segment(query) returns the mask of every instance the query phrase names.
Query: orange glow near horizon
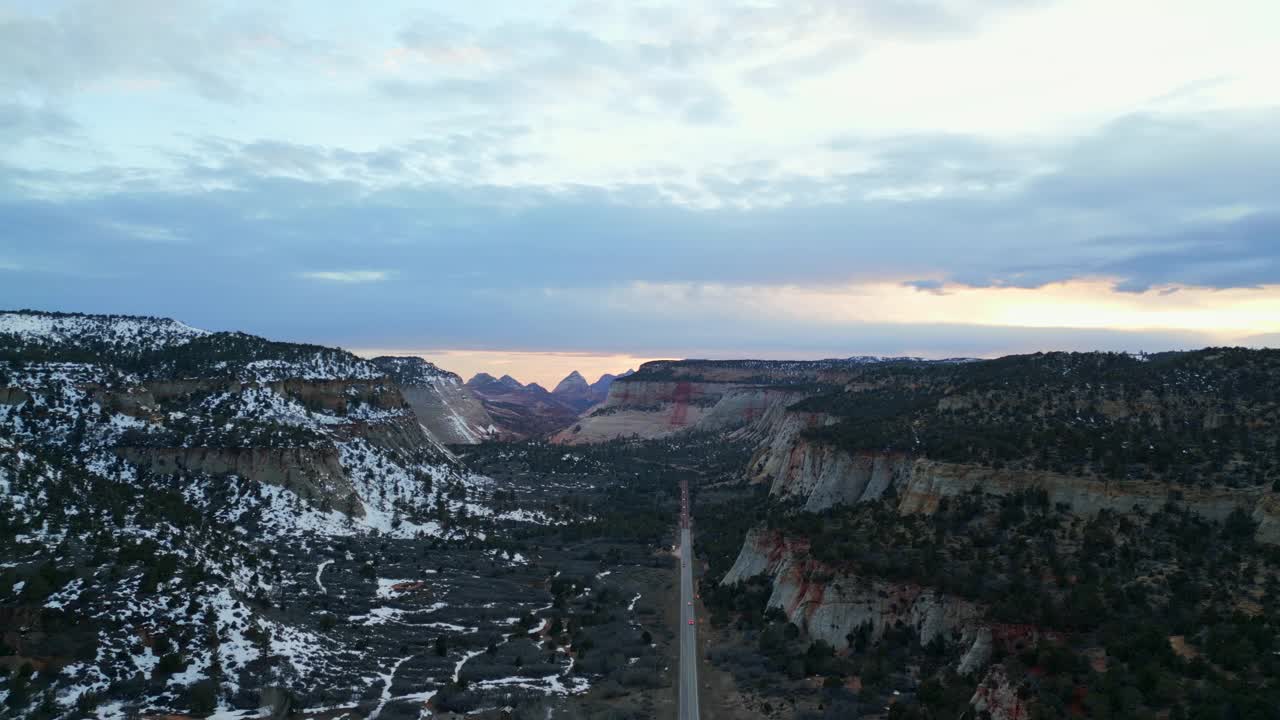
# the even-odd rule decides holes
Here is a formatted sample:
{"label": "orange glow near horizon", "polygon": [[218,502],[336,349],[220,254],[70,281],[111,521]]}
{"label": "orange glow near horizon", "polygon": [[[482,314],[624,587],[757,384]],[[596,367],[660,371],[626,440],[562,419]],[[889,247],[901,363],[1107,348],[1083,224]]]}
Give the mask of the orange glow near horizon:
{"label": "orange glow near horizon", "polygon": [[899,282],[881,281],[825,286],[747,286],[638,283],[616,291],[611,299],[619,310],[629,306],[660,308],[667,312],[713,311],[722,315],[781,318],[817,325],[854,327],[858,324],[954,324],[1002,327],[1191,331],[1227,341],[1280,331],[1280,286],[1218,290],[1199,287],[1166,286],[1139,293],[1119,292],[1109,279],[1086,279],[1047,284],[1038,288],[946,286],[937,291],[922,291]]}
{"label": "orange glow near horizon", "polygon": [[466,381],[479,372],[486,372],[496,377],[509,374],[524,384],[535,382],[550,390],[574,370],[578,371],[592,384],[604,373],[618,374],[638,368],[640,364],[656,358],[641,357],[623,354],[573,352],[547,352],[510,350],[416,349],[361,349],[354,352],[364,357],[383,355],[420,356],[446,370],[459,374]]}
{"label": "orange glow near horizon", "polygon": [[[622,322],[636,307],[674,317],[687,316],[749,329],[754,322],[784,323],[821,333],[830,328],[856,331],[860,325],[955,325],[1039,329],[1086,329],[1119,331],[1184,331],[1202,338],[1205,345],[1257,345],[1256,338],[1280,336],[1280,286],[1218,290],[1199,287],[1166,286],[1139,293],[1118,292],[1108,279],[1082,279],[1030,288],[947,286],[937,291],[919,290],[895,281],[879,281],[829,286],[740,286],[717,284],[637,283],[580,299],[610,306]],[[623,353],[445,349],[357,350],[362,355],[388,354],[421,356],[468,379],[477,372],[514,376],[523,383],[537,382],[550,390],[574,369],[593,382],[604,372],[618,374],[655,358]],[[676,357],[726,357],[798,360],[864,354],[853,345],[842,352],[791,352],[686,348]],[[984,356],[1049,349],[1089,350],[1095,348],[991,348]],[[933,357],[944,356],[925,347],[913,350],[903,346],[897,354]],[[914,348],[922,342],[918,336],[904,342]],[[556,291],[569,297],[576,291]]]}

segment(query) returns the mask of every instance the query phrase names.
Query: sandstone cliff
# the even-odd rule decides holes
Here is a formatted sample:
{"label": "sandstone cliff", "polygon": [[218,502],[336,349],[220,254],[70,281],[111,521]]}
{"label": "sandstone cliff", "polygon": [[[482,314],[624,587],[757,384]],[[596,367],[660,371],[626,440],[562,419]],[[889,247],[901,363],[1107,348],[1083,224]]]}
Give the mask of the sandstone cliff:
{"label": "sandstone cliff", "polygon": [[479,399],[457,374],[446,371],[421,358],[382,356],[370,360],[398,384],[402,396],[430,435],[440,444],[475,444],[494,437],[497,433],[494,421]]}
{"label": "sandstone cliff", "polygon": [[620,437],[661,438],[683,430],[733,430],[771,423],[787,406],[818,393],[835,389],[866,373],[870,368],[893,364],[929,364],[915,358],[850,358],[817,361],[711,360],[653,361],[646,363],[633,375],[614,381],[604,402],[570,427],[552,437],[554,442],[569,443],[601,442]]}
{"label": "sandstone cliff", "polygon": [[[146,471],[161,474],[233,475],[290,490],[310,506],[323,511],[336,510],[357,518],[365,517],[367,499],[353,480],[340,448],[369,448],[403,467],[452,463],[451,455],[415,413],[395,383],[385,379],[286,379],[259,383],[218,377],[147,381],[144,385],[107,387],[96,383],[84,383],[79,388],[102,407],[131,417],[153,430],[122,435],[113,453]],[[233,430],[225,436],[219,433],[220,422],[199,418],[204,413],[227,420],[226,428],[236,428],[241,420],[303,434],[290,438],[271,434],[262,438]],[[197,425],[181,425],[164,429],[175,421]]]}
{"label": "sandstone cliff", "polygon": [[[950,641],[973,645],[985,627],[981,624],[982,608],[971,602],[918,585],[841,574],[808,557],[806,541],[785,538],[776,532],[757,528],[749,533],[735,563],[722,580],[722,584],[731,585],[763,573],[773,579],[773,590],[767,606],[782,610],[788,619],[814,638],[827,642],[836,648],[849,647],[848,637],[864,626],[869,630],[868,640],[877,641],[887,629],[902,624],[916,629],[921,645],[941,636]],[[970,672],[984,662],[973,663]],[[984,642],[991,643],[988,630]]]}
{"label": "sandstone cliff", "polygon": [[773,412],[807,396],[806,392],[790,388],[735,384],[726,382],[618,380],[612,384],[605,402],[572,426],[555,435],[552,441],[569,444],[600,442],[620,437],[661,438],[685,430],[727,431],[748,426],[763,420]]}
{"label": "sandstone cliff", "polygon": [[141,468],[160,474],[187,472],[215,475],[233,474],[253,481],[284,487],[318,508],[335,509],[355,517],[364,517],[364,505],[345,472],[336,449],[280,448],[215,448],[201,447],[167,448],[127,447],[116,450],[119,456]]}
{"label": "sandstone cliff", "polygon": [[1137,507],[1149,512],[1170,503],[1188,508],[1206,518],[1221,521],[1239,508],[1259,523],[1257,538],[1263,542],[1280,545],[1280,496],[1261,487],[1244,488],[1184,486],[1157,481],[1112,481],[1040,471],[1000,469],[982,465],[943,462],[896,453],[853,452],[805,437],[806,430],[835,422],[820,413],[788,412],[772,425],[754,455],[746,473],[750,481],[769,483],[772,496],[800,502],[807,511],[819,511],[833,505],[878,499],[893,487],[901,513],[933,513],[941,499],[958,496],[976,489],[995,495],[1008,495],[1034,489],[1045,491],[1051,503],[1064,503],[1078,514],[1092,514],[1102,510],[1128,512]]}

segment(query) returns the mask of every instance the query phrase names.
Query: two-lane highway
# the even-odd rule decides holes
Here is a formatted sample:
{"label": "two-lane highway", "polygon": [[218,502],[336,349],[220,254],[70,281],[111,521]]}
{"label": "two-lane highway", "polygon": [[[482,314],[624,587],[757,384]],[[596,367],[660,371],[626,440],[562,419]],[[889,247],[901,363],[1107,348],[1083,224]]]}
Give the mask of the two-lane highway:
{"label": "two-lane highway", "polygon": [[680,538],[680,563],[681,592],[679,684],[678,714],[679,720],[698,720],[699,714],[697,671],[697,659],[696,624],[693,587],[688,485],[684,480],[681,485]]}

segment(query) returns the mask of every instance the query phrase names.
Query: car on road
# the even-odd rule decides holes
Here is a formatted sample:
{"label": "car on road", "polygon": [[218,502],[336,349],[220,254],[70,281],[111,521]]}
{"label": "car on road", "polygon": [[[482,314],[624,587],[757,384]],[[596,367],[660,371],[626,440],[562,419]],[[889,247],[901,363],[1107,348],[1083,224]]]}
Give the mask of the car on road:
{"label": "car on road", "polygon": [[689,619],[688,621],[688,625],[693,625],[695,624],[693,619]]}

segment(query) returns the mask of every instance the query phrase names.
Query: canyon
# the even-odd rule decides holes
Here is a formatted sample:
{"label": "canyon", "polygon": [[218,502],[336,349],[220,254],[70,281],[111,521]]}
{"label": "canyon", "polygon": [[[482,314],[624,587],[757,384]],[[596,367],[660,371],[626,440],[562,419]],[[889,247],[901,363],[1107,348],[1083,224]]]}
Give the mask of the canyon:
{"label": "canyon", "polygon": [[[342,350],[201,330],[163,318],[0,312],[0,479],[6,494],[0,543],[15,562],[0,569],[0,614],[26,629],[4,633],[0,667],[39,672],[12,682],[13,697],[36,704],[247,717],[262,703],[320,717],[332,707],[364,717],[463,711],[497,719],[508,705],[527,718],[569,711],[658,713],[671,677],[663,656],[674,637],[656,602],[671,579],[670,535],[678,478],[690,489],[707,673],[743,706],[776,716],[786,700],[796,716],[875,714],[894,704],[907,718],[981,712],[1006,720],[1041,712],[1085,713],[1096,703],[1155,712],[1219,701],[1229,684],[1244,707],[1270,702],[1280,558],[1279,359],[1274,352],[1220,349],[1146,356],[1046,353],[986,361],[856,357],[817,361],[660,361],[593,383],[573,372],[553,389],[482,374],[467,381],[418,357],[358,358]],[[1136,694],[1108,694],[1130,676],[1178,678],[1179,685],[1142,681]],[[1194,678],[1178,654],[1207,658]]]}

